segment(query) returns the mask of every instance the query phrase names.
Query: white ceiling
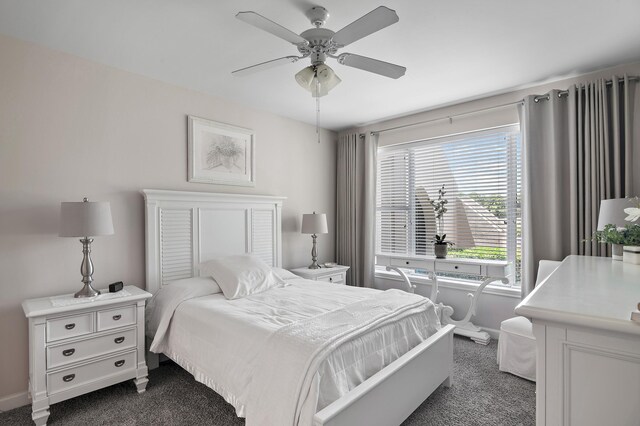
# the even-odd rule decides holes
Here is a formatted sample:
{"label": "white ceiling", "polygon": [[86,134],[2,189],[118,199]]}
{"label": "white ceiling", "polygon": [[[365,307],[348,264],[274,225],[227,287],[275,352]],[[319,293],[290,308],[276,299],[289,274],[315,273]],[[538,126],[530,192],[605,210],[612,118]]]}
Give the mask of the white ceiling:
{"label": "white ceiling", "polygon": [[298,33],[312,27],[303,13],[315,3],[326,7],[331,15],[326,26],[335,31],[382,4],[397,11],[400,21],[341,50],[407,66],[406,76],[394,80],[329,62],[343,82],[321,101],[321,126],[335,130],[533,84],[640,59],[640,0],[416,0],[352,1],[322,0],[317,3],[306,0],[181,0],[0,0],[0,33],[40,44],[129,71],[306,122],[315,124],[315,101],[294,82],[294,74],[308,64],[307,60],[289,64],[245,77],[234,77],[229,73],[233,70],[283,56],[298,54],[294,46],[234,18],[238,11],[253,10]]}

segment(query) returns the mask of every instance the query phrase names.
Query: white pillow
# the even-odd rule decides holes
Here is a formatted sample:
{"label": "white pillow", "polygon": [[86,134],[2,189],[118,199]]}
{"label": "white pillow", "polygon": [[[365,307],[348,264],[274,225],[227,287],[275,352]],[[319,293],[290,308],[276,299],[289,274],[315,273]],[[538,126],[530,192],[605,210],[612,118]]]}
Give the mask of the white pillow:
{"label": "white pillow", "polygon": [[261,260],[251,255],[238,255],[218,258],[204,262],[199,265],[200,269],[202,275],[209,275],[216,281],[227,299],[238,299],[253,294],[262,292],[271,288],[284,286],[283,280],[275,274],[267,264]]}

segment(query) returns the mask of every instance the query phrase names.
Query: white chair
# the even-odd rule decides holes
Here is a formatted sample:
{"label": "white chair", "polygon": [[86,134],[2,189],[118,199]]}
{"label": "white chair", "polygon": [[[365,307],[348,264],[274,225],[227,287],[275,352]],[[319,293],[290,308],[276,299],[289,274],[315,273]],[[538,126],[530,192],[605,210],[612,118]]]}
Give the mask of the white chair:
{"label": "white chair", "polygon": [[[524,317],[518,316],[506,320],[501,323],[498,343],[497,356],[500,371],[504,371],[532,381],[536,381],[536,350],[535,339],[533,334],[531,321]],[[561,263],[556,261],[541,260],[539,264],[538,273],[536,284],[537,285],[547,278]]]}

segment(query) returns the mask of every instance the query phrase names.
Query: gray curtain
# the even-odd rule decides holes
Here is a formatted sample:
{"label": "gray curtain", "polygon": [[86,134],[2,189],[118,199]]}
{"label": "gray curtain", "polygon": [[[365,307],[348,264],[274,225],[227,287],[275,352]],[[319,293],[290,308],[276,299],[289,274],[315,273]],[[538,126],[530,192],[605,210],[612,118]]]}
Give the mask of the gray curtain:
{"label": "gray curtain", "polygon": [[374,281],[375,255],[375,201],[377,138],[352,133],[340,135],[338,143],[337,156],[337,174],[336,203],[337,207],[336,242],[336,257],[339,264],[351,266],[347,276],[347,284],[356,286],[373,287]]}
{"label": "gray curtain", "polygon": [[535,102],[535,96],[528,96],[519,111],[523,138],[523,265],[522,292],[524,297],[533,289],[539,260],[561,260],[569,254],[594,255],[606,255],[606,246],[587,241],[596,229],[601,199],[617,198],[635,195],[633,185],[633,148],[640,150],[633,135],[638,133],[633,113],[635,83],[625,77],[622,83],[614,76],[612,84],[607,85],[605,79],[569,88],[567,95],[559,96],[559,90],[550,91],[548,98]]}

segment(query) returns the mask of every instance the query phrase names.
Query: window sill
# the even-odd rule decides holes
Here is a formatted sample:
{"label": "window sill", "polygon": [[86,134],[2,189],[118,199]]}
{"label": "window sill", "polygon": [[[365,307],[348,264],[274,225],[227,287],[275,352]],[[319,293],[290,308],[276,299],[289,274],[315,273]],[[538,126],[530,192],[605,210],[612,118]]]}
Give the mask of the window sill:
{"label": "window sill", "polygon": [[[479,285],[471,282],[444,277],[438,277],[438,282],[439,288],[448,288],[465,291],[475,292]],[[521,299],[521,289],[518,287],[508,287],[489,284],[485,288],[481,294],[490,294],[514,298]],[[374,277],[389,280],[402,282],[403,280],[397,273],[389,271],[383,271],[377,270]],[[413,275],[408,277],[413,285],[426,285],[431,286],[431,280]]]}

